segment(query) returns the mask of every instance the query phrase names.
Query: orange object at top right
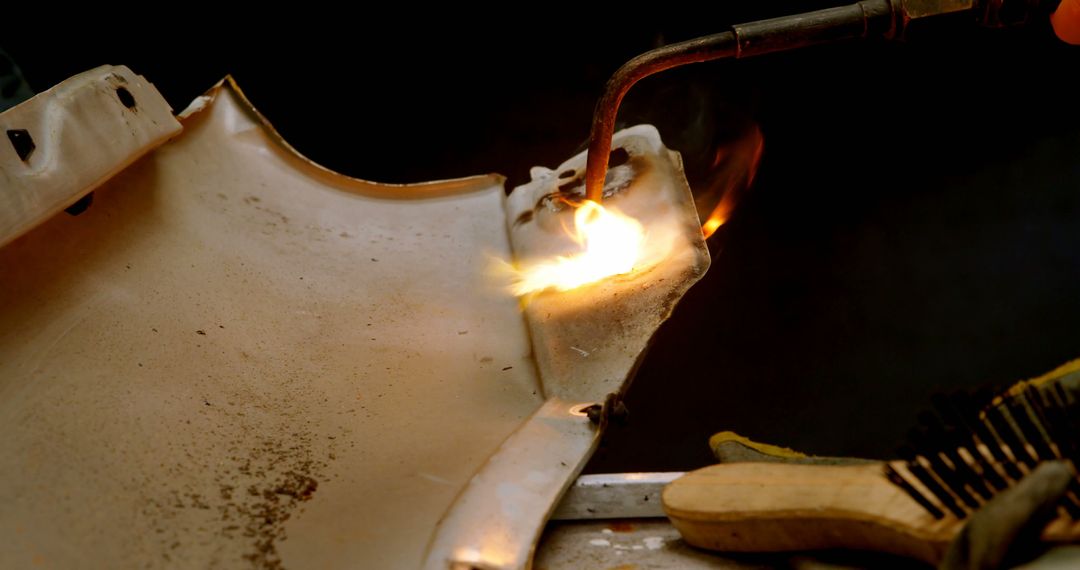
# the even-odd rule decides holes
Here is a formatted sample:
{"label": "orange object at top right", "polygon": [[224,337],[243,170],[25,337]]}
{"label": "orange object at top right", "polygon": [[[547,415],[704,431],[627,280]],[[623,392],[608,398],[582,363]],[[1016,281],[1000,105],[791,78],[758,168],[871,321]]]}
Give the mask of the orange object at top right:
{"label": "orange object at top right", "polygon": [[1051,18],[1052,25],[1058,37],[1068,43],[1075,45],[1080,45],[1080,0],[1063,0]]}

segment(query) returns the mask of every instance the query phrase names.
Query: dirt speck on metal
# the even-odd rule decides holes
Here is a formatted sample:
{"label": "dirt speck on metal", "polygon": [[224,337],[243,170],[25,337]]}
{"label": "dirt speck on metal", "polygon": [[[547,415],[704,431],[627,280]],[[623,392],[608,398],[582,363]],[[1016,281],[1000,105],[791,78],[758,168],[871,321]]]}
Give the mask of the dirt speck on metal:
{"label": "dirt speck on metal", "polygon": [[[207,415],[195,420],[206,425],[211,436],[231,432],[231,437],[216,439],[213,447],[225,448],[224,459],[210,466],[213,491],[208,492],[205,486],[191,483],[175,484],[168,481],[160,482],[164,492],[145,497],[143,514],[154,526],[149,530],[155,535],[166,563],[182,561],[187,547],[197,546],[186,542],[229,544],[219,550],[215,561],[229,567],[248,567],[259,570],[282,570],[284,566],[278,550],[279,543],[288,539],[285,522],[303,510],[303,504],[313,498],[326,474],[329,464],[316,458],[336,458],[333,437],[280,423],[269,429],[265,426],[245,428],[245,406],[228,401],[220,410],[203,409]],[[173,449],[189,459],[198,459],[191,449]]]}

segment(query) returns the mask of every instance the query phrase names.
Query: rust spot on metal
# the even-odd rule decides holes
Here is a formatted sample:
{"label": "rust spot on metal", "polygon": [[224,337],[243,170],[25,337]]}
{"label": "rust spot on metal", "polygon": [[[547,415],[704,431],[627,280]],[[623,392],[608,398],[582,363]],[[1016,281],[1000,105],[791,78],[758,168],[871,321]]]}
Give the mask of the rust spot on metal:
{"label": "rust spot on metal", "polygon": [[534,214],[532,210],[526,210],[519,215],[515,220],[514,225],[517,226],[530,222],[533,218]]}
{"label": "rust spot on metal", "polygon": [[636,529],[632,523],[624,521],[613,521],[607,527],[614,532],[623,533],[633,532]]}

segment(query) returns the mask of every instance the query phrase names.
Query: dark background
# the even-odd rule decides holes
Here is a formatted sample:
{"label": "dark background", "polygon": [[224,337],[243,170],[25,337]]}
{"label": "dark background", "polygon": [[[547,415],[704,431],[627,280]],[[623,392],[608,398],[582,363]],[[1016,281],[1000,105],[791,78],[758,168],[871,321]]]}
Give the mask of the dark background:
{"label": "dark background", "polygon": [[[998,386],[1042,373],[1080,354],[1080,54],[1080,48],[1061,45],[1041,22],[1020,30],[964,30],[907,43],[857,42],[672,71],[643,81],[625,101],[623,123],[657,123],[668,145],[685,153],[694,186],[702,179],[706,157],[740,125],[757,123],[764,135],[764,153],[754,186],[742,199],[732,220],[710,241],[714,265],[662,328],[628,396],[630,421],[611,429],[589,471],[683,470],[709,463],[707,436],[721,429],[819,454],[887,456],[935,391],[988,384]],[[290,143],[310,158],[344,174],[385,182],[412,182],[496,171],[520,184],[533,164],[555,166],[585,144],[593,105],[607,77],[625,60],[660,44],[724,30],[730,24],[837,3],[743,3],[707,13],[670,3],[657,13],[633,13],[621,7],[588,18],[551,8],[533,17],[426,13],[405,6],[390,15],[282,14],[226,20],[203,14],[176,18],[167,30],[115,23],[66,33],[25,29],[0,37],[0,46],[15,59],[35,91],[99,64],[125,64],[151,80],[177,110],[229,72]]]}

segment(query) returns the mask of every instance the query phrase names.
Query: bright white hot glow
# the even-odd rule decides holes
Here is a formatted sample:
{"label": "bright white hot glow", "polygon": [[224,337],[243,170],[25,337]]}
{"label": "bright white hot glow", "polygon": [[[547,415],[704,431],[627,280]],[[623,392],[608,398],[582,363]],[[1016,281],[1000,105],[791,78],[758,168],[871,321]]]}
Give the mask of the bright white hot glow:
{"label": "bright white hot glow", "polygon": [[587,200],[577,206],[574,215],[574,227],[567,230],[573,241],[579,245],[580,252],[524,263],[513,269],[514,277],[511,289],[515,295],[521,296],[549,289],[566,291],[616,275],[629,273],[641,264],[645,238],[645,230],[639,222],[610,208],[606,208],[596,202]]}

